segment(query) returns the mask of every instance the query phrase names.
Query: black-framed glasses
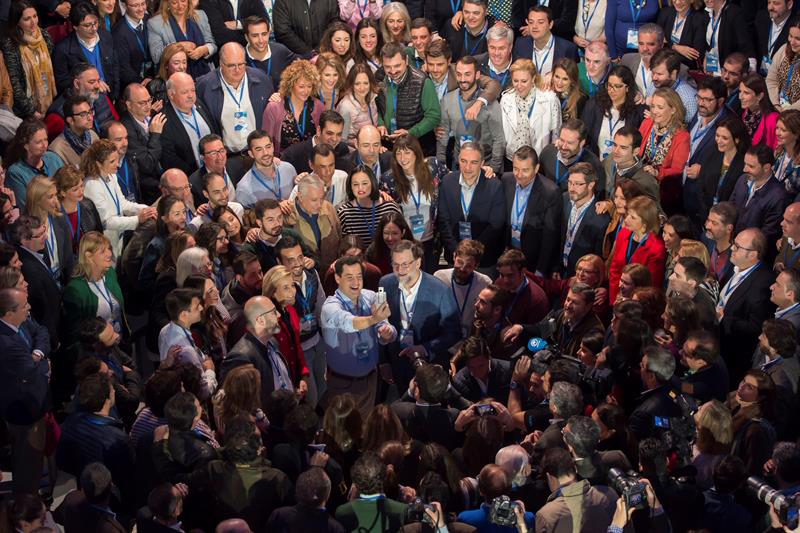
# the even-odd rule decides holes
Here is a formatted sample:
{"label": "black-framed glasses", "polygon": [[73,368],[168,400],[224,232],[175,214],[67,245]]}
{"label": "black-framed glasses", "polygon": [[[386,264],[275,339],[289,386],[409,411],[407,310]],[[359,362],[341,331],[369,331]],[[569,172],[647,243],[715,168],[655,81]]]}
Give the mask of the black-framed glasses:
{"label": "black-framed glasses", "polygon": [[741,249],[747,251],[757,251],[757,250],[749,248],[747,248],[738,244],[739,243],[734,242],[731,246],[732,251],[735,251]]}

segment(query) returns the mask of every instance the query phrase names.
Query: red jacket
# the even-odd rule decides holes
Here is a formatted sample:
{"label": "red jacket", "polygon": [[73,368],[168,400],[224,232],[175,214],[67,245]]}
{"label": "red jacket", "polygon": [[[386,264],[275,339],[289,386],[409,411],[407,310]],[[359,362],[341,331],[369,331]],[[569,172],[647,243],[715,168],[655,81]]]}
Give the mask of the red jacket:
{"label": "red jacket", "polygon": [[[299,330],[299,319],[296,311],[292,304],[286,308],[279,321],[280,331],[275,337],[279,347],[280,351],[286,362],[290,376],[295,387],[303,377],[309,374],[300,341]],[[289,323],[285,320],[288,313]]]}
{"label": "red jacket", "polygon": [[[690,135],[685,129],[676,130],[669,149],[662,163],[658,168],[657,178],[660,184],[660,191],[661,203],[665,210],[680,204],[680,200],[682,196],[682,175],[689,158],[690,148]],[[647,118],[641,124],[639,130],[642,135],[643,140],[638,156],[642,157],[649,141],[653,123],[652,118]]]}
{"label": "red jacket", "polygon": [[652,287],[662,287],[666,260],[666,249],[663,241],[660,236],[652,232],[648,234],[644,244],[639,246],[631,256],[630,261],[626,260],[628,241],[632,231],[623,226],[618,233],[610,260],[609,273],[609,295],[611,305],[615,302],[619,289],[620,276],[624,267],[627,263],[638,263],[647,267],[651,274]]}

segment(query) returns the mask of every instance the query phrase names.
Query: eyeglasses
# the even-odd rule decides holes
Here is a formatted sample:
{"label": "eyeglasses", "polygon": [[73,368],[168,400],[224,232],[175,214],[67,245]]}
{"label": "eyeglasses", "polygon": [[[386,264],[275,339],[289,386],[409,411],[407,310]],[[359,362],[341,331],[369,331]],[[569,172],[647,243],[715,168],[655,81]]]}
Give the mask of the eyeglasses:
{"label": "eyeglasses", "polygon": [[392,262],[391,264],[393,268],[398,269],[405,269],[409,268],[413,266],[415,262],[415,260],[413,260],[409,262],[400,263]]}
{"label": "eyeglasses", "polygon": [[277,313],[277,309],[278,308],[274,307],[270,310],[268,310],[259,315],[258,319],[259,318],[273,313]]}
{"label": "eyeglasses", "polygon": [[243,63],[222,63],[223,66],[227,68],[236,69],[240,69],[244,68],[246,64],[242,62]]}
{"label": "eyeglasses", "polygon": [[151,105],[153,102],[153,98],[147,98],[149,99],[132,102],[133,103],[137,105],[143,106],[146,105]]}
{"label": "eyeglasses", "polygon": [[227,242],[230,240],[228,236],[226,235],[222,235],[218,237],[217,237],[216,241],[219,242]]}
{"label": "eyeglasses", "polygon": [[618,90],[622,90],[628,87],[624,84],[615,84],[607,83],[607,88],[609,89]]}
{"label": "eyeglasses", "polygon": [[734,242],[731,246],[732,251],[735,251],[741,249],[741,250],[750,251],[756,251],[755,249],[747,248],[738,244],[739,243]]}
{"label": "eyeglasses", "polygon": [[223,148],[217,150],[205,152],[203,156],[210,156],[208,157],[216,156],[220,156],[225,154],[226,152],[227,151]]}
{"label": "eyeglasses", "polygon": [[87,29],[97,28],[99,26],[99,22],[95,20],[96,21],[90,22],[85,22],[78,25],[81,27]]}
{"label": "eyeglasses", "polygon": [[89,110],[87,111],[80,112],[76,113],[73,113],[72,117],[85,118],[95,115],[93,110]]}
{"label": "eyeglasses", "polygon": [[579,187],[586,186],[587,184],[587,182],[581,182],[569,181],[568,179],[568,186]]}
{"label": "eyeglasses", "polygon": [[178,187],[171,186],[167,186],[168,189],[172,191],[181,192],[190,190],[190,186],[191,185],[187,184],[186,185]]}

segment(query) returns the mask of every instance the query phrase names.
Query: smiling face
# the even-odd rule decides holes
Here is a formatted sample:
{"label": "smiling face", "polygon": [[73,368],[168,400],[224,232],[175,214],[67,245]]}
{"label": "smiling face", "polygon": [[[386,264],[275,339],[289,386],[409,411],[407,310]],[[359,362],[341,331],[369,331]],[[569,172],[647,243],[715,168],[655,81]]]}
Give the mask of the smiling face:
{"label": "smiling face", "polygon": [[97,272],[104,273],[112,266],[113,260],[113,253],[110,247],[111,246],[103,245],[94,252],[87,252],[86,256],[90,264]]}
{"label": "smiling face", "polygon": [[764,96],[764,94],[758,94],[743,83],[739,83],[739,97],[743,109],[747,109],[753,111],[757,111]]}
{"label": "smiling face", "polygon": [[274,160],[274,145],[269,137],[261,137],[263,138],[254,139],[250,142],[249,151],[250,156],[254,159],[257,165],[263,168],[268,168],[273,166]]}
{"label": "smiling face", "polygon": [[788,147],[793,146],[797,142],[798,136],[791,132],[786,126],[784,122],[780,119],[778,119],[775,130],[776,140],[778,141],[778,145],[782,147]]}
{"label": "smiling face", "polygon": [[533,79],[529,72],[522,70],[513,71],[511,76],[512,86],[517,95],[523,98],[526,98],[533,86]]}
{"label": "smiling face", "polygon": [[553,90],[561,95],[564,95],[568,93],[571,87],[571,84],[569,76],[563,68],[558,67],[553,69],[552,76]]}
{"label": "smiling face", "polygon": [[386,25],[392,38],[397,41],[401,41],[406,28],[405,27],[405,21],[403,16],[398,12],[394,12],[387,17],[386,21]]}
{"label": "smiling face", "polygon": [[260,23],[258,24],[253,24],[248,26],[246,35],[246,39],[250,47],[260,54],[266,51],[269,41],[270,32],[267,23]]}
{"label": "smiling face", "polygon": [[371,57],[376,55],[377,51],[376,49],[378,40],[377,33],[375,29],[371,27],[366,27],[361,29],[358,35],[358,41],[363,51],[367,56]]}
{"label": "smiling face", "polygon": [[423,26],[419,28],[412,28],[410,32],[412,45],[419,55],[420,57],[424,57],[425,50],[431,41],[432,36],[427,27]]}
{"label": "smiling face", "polygon": [[332,90],[339,82],[339,74],[336,68],[329,65],[322,70],[320,74],[323,90],[328,91]]}
{"label": "smiling face", "polygon": [[462,10],[465,25],[468,30],[473,33],[482,30],[482,29],[486,22],[486,8],[479,4],[472,3],[467,0],[464,4]]}
{"label": "smiling face", "polygon": [[488,56],[494,66],[501,68],[505,67],[509,62],[511,58],[511,46],[507,40],[502,38],[500,39],[487,39]]}
{"label": "smiling face", "polygon": [[566,128],[561,128],[557,145],[559,153],[563,159],[568,160],[576,156],[584,146],[586,140],[581,140],[580,137],[579,132]]}
{"label": "smiling face", "polygon": [[296,289],[291,276],[284,276],[276,283],[274,295],[274,299],[281,307],[285,308],[295,303]]}
{"label": "smiling face", "polygon": [[336,30],[331,37],[331,50],[339,56],[346,56],[350,50],[351,41],[350,34],[343,30]]}
{"label": "smiling face", "polygon": [[357,301],[359,295],[363,287],[363,276],[362,267],[359,263],[352,265],[343,265],[342,271],[341,275],[335,274],[335,279],[340,291],[353,301]]}
{"label": "smiling face", "polygon": [[650,106],[651,116],[656,125],[660,127],[666,126],[670,123],[675,112],[664,98],[654,95],[652,99],[652,105]]}
{"label": "smiling face", "polygon": [[790,27],[789,32],[788,40],[788,44],[792,50],[795,54],[800,53],[800,28]]}
{"label": "smiling face", "polygon": [[384,58],[383,67],[388,77],[395,82],[399,82],[405,73],[407,66],[406,55],[398,53],[394,57],[388,58]]}
{"label": "smiling face", "polygon": [[382,233],[383,238],[384,242],[389,249],[393,248],[395,244],[402,239],[402,231],[400,227],[393,223],[387,223],[384,227]]}
{"label": "smiling face", "polygon": [[720,152],[726,152],[729,150],[735,150],[736,148],[733,137],[731,133],[725,126],[720,126],[716,128],[715,139],[718,148]]}
{"label": "smiling face", "polygon": [[167,68],[166,68],[168,75],[178,72],[187,72],[188,66],[188,57],[186,53],[182,51],[179,51],[170,58],[167,64]]}
{"label": "smiling face", "polygon": [[304,102],[309,98],[312,93],[313,89],[313,83],[309,79],[304,77],[300,77],[291,88],[292,95],[297,101]]}
{"label": "smiling face", "polygon": [[237,216],[233,213],[229,211],[225,211],[220,214],[218,219],[218,223],[223,224],[227,231],[229,238],[234,238],[232,237],[238,236],[241,230],[241,224]]}
{"label": "smiling face", "polygon": [[351,188],[356,200],[366,200],[372,195],[372,185],[369,176],[363,172],[359,172],[352,175],[351,180]]}
{"label": "smiling face", "polygon": [[176,201],[166,214],[161,217],[170,233],[184,229],[186,224],[186,214],[184,202]]}
{"label": "smiling face", "polygon": [[552,26],[552,22],[548,20],[548,17],[546,13],[536,12],[529,12],[527,21],[530,35],[536,40],[539,40],[550,36],[550,30]]}
{"label": "smiling face", "polygon": [[353,92],[358,100],[364,100],[370,91],[370,86],[369,79],[367,74],[362,72],[356,75],[353,84]]}
{"label": "smiling face", "polygon": [[470,92],[474,88],[479,75],[476,69],[476,65],[459,62],[456,65],[456,76],[459,88],[462,92]]}

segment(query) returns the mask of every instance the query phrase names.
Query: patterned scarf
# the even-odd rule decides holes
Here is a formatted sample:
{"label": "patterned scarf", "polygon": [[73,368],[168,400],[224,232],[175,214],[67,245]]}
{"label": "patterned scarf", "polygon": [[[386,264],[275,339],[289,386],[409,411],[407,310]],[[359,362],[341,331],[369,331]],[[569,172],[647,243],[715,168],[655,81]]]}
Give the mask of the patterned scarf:
{"label": "patterned scarf", "polygon": [[[787,55],[778,67],[779,93],[786,94],[790,103],[793,103],[800,99],[800,55],[796,55],[794,61],[790,61]],[[792,63],[794,64],[791,80],[789,80],[789,73]]]}
{"label": "patterned scarf", "polygon": [[759,112],[752,112],[747,109],[744,113],[743,120],[747,130],[748,134],[751,138],[754,136],[757,129],[760,123],[762,114]]}
{"label": "patterned scarf", "polygon": [[664,137],[660,137],[657,130],[657,126],[654,123],[652,131],[656,131],[656,146],[654,151],[652,144],[650,134],[645,141],[647,143],[644,153],[644,160],[648,162],[655,167],[659,167],[663,162],[666,155],[669,151],[675,132],[674,128],[660,134]]}
{"label": "patterned scarf", "polygon": [[25,73],[28,95],[32,98],[35,110],[43,114],[47,111],[53,100],[55,89],[55,81],[50,54],[40,28],[37,27],[33,36],[23,35],[23,41],[20,45],[21,62]]}

